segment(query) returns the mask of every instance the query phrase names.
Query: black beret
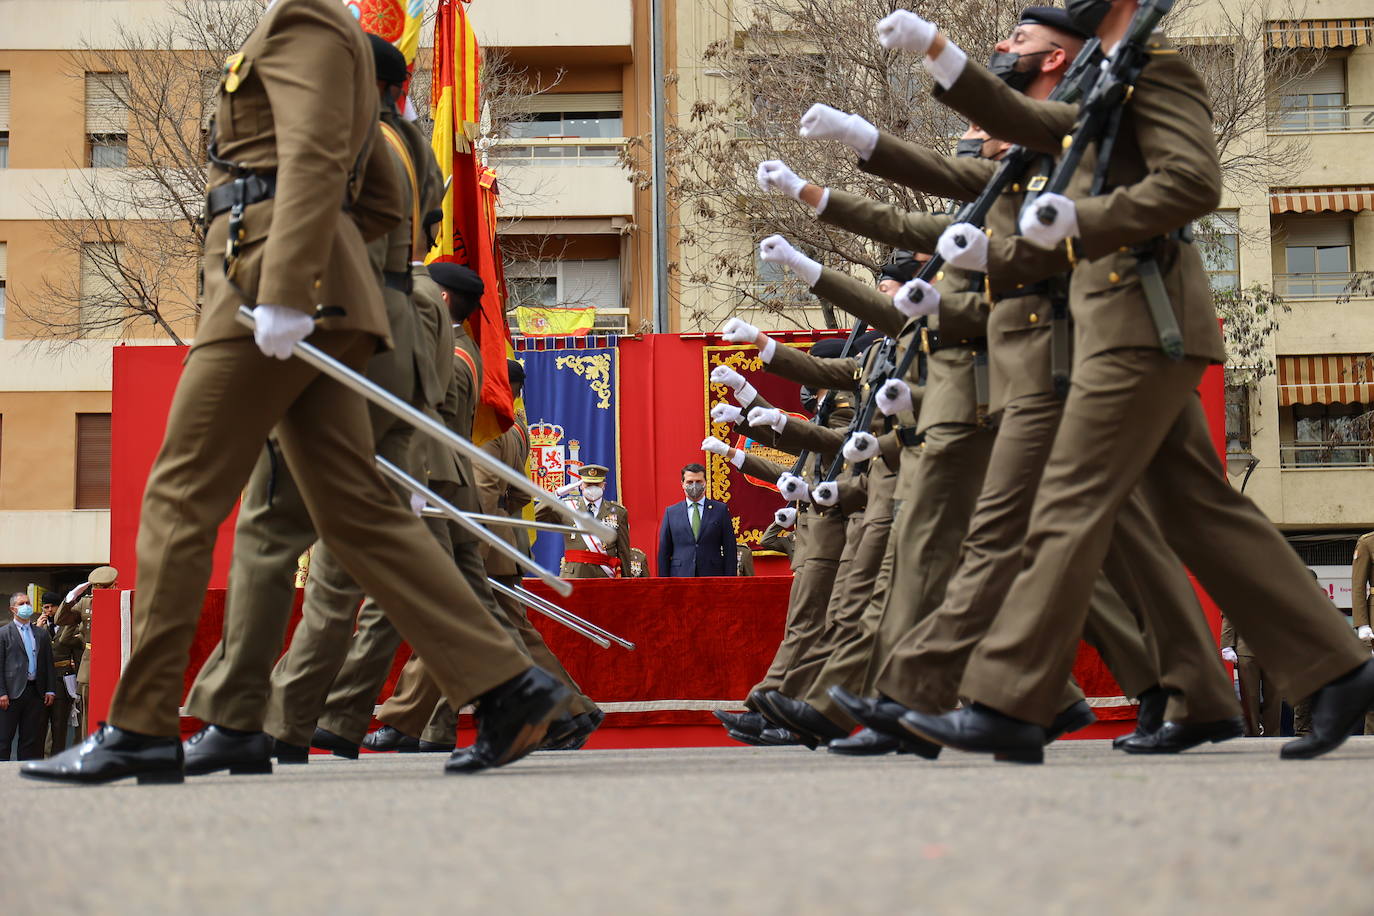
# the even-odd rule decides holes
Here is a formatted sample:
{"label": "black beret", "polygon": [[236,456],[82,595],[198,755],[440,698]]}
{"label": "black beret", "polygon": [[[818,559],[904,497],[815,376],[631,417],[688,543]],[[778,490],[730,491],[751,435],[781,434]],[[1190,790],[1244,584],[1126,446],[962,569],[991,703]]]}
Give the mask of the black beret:
{"label": "black beret", "polygon": [[393,85],[402,86],[409,77],[405,57],[399,49],[381,37],[371,33],[366,33],[374,54],[376,78],[381,81]]}
{"label": "black beret", "polygon": [[508,376],[509,380],[512,385],[523,384],[526,378],[526,373],[522,364],[516,360],[508,360]]}
{"label": "black beret", "polygon": [[468,267],[447,262],[435,262],[428,265],[430,276],[436,283],[452,292],[477,296],[481,296],[485,289],[484,283],[478,274]]}
{"label": "black beret", "polygon": [[846,338],[826,338],[815,343],[809,351],[810,355],[821,358],[836,358],[840,356],[843,350]]}
{"label": "black beret", "polygon": [[851,348],[851,353],[855,355],[861,353],[876,342],[882,340],[885,336],[881,331],[873,330],[869,330],[863,334],[857,339],[853,348]]}
{"label": "black beret", "polygon": [[41,605],[45,606],[52,605],[59,605],[62,599],[58,594],[50,592],[44,592],[42,596]]}
{"label": "black beret", "polygon": [[888,278],[904,284],[914,278],[920,267],[920,263],[915,260],[911,251],[905,250],[895,250],[889,260],[878,270],[878,279]]}
{"label": "black beret", "polygon": [[1030,6],[1023,10],[1018,24],[1039,24],[1068,34],[1083,40],[1090,38],[1073,20],[1067,11],[1061,8],[1045,6]]}

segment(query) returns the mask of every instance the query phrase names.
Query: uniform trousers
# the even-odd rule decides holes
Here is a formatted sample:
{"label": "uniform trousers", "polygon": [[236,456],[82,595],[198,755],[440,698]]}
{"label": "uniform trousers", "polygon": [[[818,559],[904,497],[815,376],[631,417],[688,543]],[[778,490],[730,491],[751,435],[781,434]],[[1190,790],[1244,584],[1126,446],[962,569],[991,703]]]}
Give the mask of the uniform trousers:
{"label": "uniform trousers", "polygon": [[[146,486],[138,542],[138,575],[132,652],[112,701],[110,723],[140,734],[177,736],[183,678],[208,582],[216,532],[247,482],[273,428],[321,540],[333,550],[365,591],[387,604],[402,635],[432,657],[434,674],[449,695],[466,702],[529,668],[529,661],[486,611],[426,529],[386,485],[373,463],[373,431],[365,400],[297,359],[277,360],[262,355],[250,337],[195,347],[188,358],[170,410],[166,435]],[[353,367],[362,366],[375,347],[374,337],[356,332],[322,331],[311,336],[311,343]],[[279,641],[246,647],[268,657],[267,671]],[[226,605],[226,632],[238,626]]]}
{"label": "uniform trousers", "polygon": [[48,745],[48,755],[56,755],[68,747],[68,736],[73,699],[68,693],[65,685],[59,677],[55,692],[55,699],[51,706],[45,708],[45,718],[47,723]]}
{"label": "uniform trousers", "polygon": [[[877,691],[919,711],[937,713],[953,709],[968,658],[1004,604],[1019,605],[1018,596],[1008,593],[1022,565],[1025,540],[1036,493],[1062,417],[1064,402],[1048,392],[1015,399],[1004,407],[983,488],[963,546],[963,558],[940,607],[905,635],[885,661],[875,684]],[[1083,638],[1095,647],[1128,697],[1160,684],[1180,696],[1170,718],[1210,721],[1237,713],[1208,628],[1183,567],[1168,548],[1139,496],[1132,494],[1117,519],[1104,576],[1094,576]],[[1168,641],[1168,658],[1160,659],[1157,645],[1142,640],[1141,620]],[[1083,697],[1072,683],[1062,687],[1055,706],[1061,710]]]}
{"label": "uniform trousers", "polygon": [[1253,655],[1238,655],[1237,668],[1239,679],[1239,691],[1246,736],[1258,736],[1275,737],[1281,734],[1282,698],[1276,683],[1264,670]]}
{"label": "uniform trousers", "polygon": [[10,696],[8,708],[0,711],[0,760],[6,761],[10,759],[11,747],[18,737],[17,760],[34,760],[43,758],[43,747],[46,734],[46,714],[48,707],[43,706],[43,695],[37,688],[34,681],[29,681],[27,688],[18,696]]}
{"label": "uniform trousers", "polygon": [[1134,489],[1140,485],[1167,544],[1239,629],[1289,695],[1306,696],[1369,658],[1347,623],[1330,613],[1329,598],[1313,587],[1307,569],[1264,515],[1225,480],[1196,389],[1207,363],[1200,359],[1170,360],[1158,349],[1131,348],[1106,351],[1080,359],[1033,509],[1022,569],[988,632],[971,656],[960,693],[1006,714],[1046,726],[1052,721],[1075,655],[1095,577],[1107,554],[1118,513]]}

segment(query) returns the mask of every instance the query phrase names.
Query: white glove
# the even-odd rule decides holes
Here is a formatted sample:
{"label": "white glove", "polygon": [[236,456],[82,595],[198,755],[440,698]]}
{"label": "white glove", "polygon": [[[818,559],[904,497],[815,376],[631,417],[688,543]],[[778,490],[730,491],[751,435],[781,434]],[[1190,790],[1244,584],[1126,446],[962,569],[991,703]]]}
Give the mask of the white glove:
{"label": "white glove", "polygon": [[778,191],[800,202],[800,194],[807,184],[781,160],[765,160],[759,164],[756,175],[758,186],[763,192]]}
{"label": "white glove", "polygon": [[757,390],[745,380],[742,375],[728,366],[721,365],[712,370],[710,378],[713,383],[724,385],[731,389],[733,397],[740,406],[745,406],[754,400],[757,396]]}
{"label": "white glove", "polygon": [[261,304],[253,309],[255,341],[265,355],[282,360],[288,359],[294,346],[308,336],[315,329],[312,316],[295,309],[277,305]]}
{"label": "white glove", "polygon": [[877,438],[866,432],[856,432],[849,439],[842,448],[842,455],[848,462],[855,463],[871,459],[878,453],[879,445]]}
{"label": "white glove", "polygon": [[916,278],[903,285],[893,297],[893,304],[902,314],[909,318],[915,318],[936,314],[941,298],[939,292],[924,280]]}
{"label": "white glove", "polygon": [[836,505],[839,499],[838,485],[833,481],[827,481],[818,485],[812,493],[812,500],[818,505],[825,507],[830,507]]}
{"label": "white glove", "polygon": [[792,528],[795,524],[797,516],[797,510],[792,507],[785,507],[776,511],[774,517],[775,522],[782,528]]}
{"label": "white glove", "polygon": [[721,335],[723,340],[728,343],[753,344],[759,335],[758,328],[738,318],[731,318],[722,329]]}
{"label": "white glove", "polygon": [[801,477],[785,472],[777,481],[778,490],[785,499],[791,502],[809,499],[809,486]]}
{"label": "white glove", "polygon": [[927,53],[938,31],[935,25],[906,10],[897,10],[879,21],[876,26],[878,40],[881,46],[888,50],[903,50],[922,55]]}
{"label": "white glove", "polygon": [[985,271],[987,266],[988,237],[984,231],[968,223],[956,223],[945,229],[937,243],[937,253],[950,265],[961,269],[973,271]]}
{"label": "white glove", "polygon": [[723,402],[717,404],[711,409],[710,414],[711,418],[714,422],[732,425],[738,423],[743,412],[740,407]]}
{"label": "white glove", "polygon": [[877,395],[877,404],[880,411],[886,416],[891,416],[900,412],[911,411],[913,407],[910,387],[901,379],[890,379],[882,386]]}
{"label": "white glove", "polygon": [[1374,640],[1374,629],[1367,625],[1365,626],[1361,626],[1357,631],[1357,637],[1362,640]]}
{"label": "white glove", "polygon": [[776,408],[756,407],[749,412],[748,419],[749,425],[754,427],[767,426],[773,429],[777,433],[781,434],[785,429],[787,422],[787,415],[782,411]]}
{"label": "white glove", "polygon": [[797,250],[781,235],[772,235],[760,241],[760,257],[763,261],[771,263],[780,263],[786,266],[810,287],[815,285],[820,279],[821,265]]}
{"label": "white glove", "polygon": [[418,517],[423,517],[423,510],[427,504],[426,498],[418,493],[412,493],[409,501],[412,512]]}
{"label": "white glove", "polygon": [[65,596],[64,603],[70,604],[76,600],[82,594],[91,587],[89,582],[78,585],[74,588]]}
{"label": "white glove", "polygon": [[572,481],[560,487],[555,491],[555,495],[560,498],[565,497],[577,491],[580,487],[580,481]]}
{"label": "white glove", "polygon": [[[1020,233],[1035,244],[1050,249],[1066,238],[1077,236],[1079,232],[1076,214],[1076,206],[1072,200],[1060,194],[1046,193],[1036,198],[1035,202],[1022,213],[1019,224]],[[1043,210],[1053,210],[1054,219],[1048,224],[1041,222],[1040,215]]]}
{"label": "white glove", "polygon": [[1239,660],[1237,654],[1234,648],[1229,646],[1221,649],[1220,655],[1223,660],[1230,663],[1235,663]]}
{"label": "white glove", "polygon": [[708,436],[702,441],[701,448],[704,452],[724,456],[728,455],[730,448],[726,443],[713,436]]}
{"label": "white glove", "polygon": [[830,106],[818,103],[813,105],[801,118],[799,132],[800,137],[811,139],[831,139],[840,141],[855,151],[864,161],[872,156],[879,136],[878,128],[860,116],[843,112]]}

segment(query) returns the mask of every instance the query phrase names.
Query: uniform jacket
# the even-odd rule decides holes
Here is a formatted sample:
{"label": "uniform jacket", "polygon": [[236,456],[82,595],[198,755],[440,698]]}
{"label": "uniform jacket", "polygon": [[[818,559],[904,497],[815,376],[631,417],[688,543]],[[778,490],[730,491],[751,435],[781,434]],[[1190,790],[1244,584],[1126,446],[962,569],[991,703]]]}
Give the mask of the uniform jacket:
{"label": "uniform jacket", "polygon": [[760,540],[760,549],[775,551],[792,558],[794,553],[794,536],[775,523],[770,523]]}
{"label": "uniform jacket", "polygon": [[58,626],[58,641],[68,648],[74,658],[78,659],[77,683],[89,684],[90,644],[90,632],[93,601],[92,589],[87,589],[77,600],[70,604],[63,602],[54,618]]}
{"label": "uniform jacket", "polygon": [[1374,532],[1363,535],[1358,539],[1352,566],[1352,607],[1353,623],[1356,628],[1371,625],[1369,587],[1374,581],[1374,564],[1371,564],[1371,552],[1374,552]]}
{"label": "uniform jacket", "polygon": [[1239,656],[1249,656],[1253,654],[1244,640],[1227,617],[1222,616],[1222,629],[1220,637],[1220,646],[1224,648],[1231,647]]}
{"label": "uniform jacket", "polygon": [[[1226,357],[1202,257],[1193,245],[1173,240],[1153,241],[1213,211],[1220,204],[1221,174],[1211,123],[1210,101],[1199,76],[1167,38],[1157,32],[1149,41],[1150,59],[1126,104],[1108,175],[1107,194],[1088,197],[1096,166],[1096,147],[1089,149],[1065,193],[1076,204],[1079,235],[1071,241],[1075,265],[1069,285],[1078,359],[1118,347],[1159,348],[1158,334],[1149,313],[1131,246],[1152,244],[1188,355],[1221,363]],[[951,88],[936,91],[940,100],[999,138],[1056,156],[1077,117],[1077,105],[1031,99],[1012,89],[971,60]],[[998,265],[1016,260],[1019,246],[1036,247],[1020,236],[990,240],[989,271],[994,293],[1005,283],[998,280]]]}
{"label": "uniform jacket", "polygon": [[[392,344],[384,303],[364,246],[400,223],[403,211],[400,179],[384,146],[376,142],[380,109],[372,54],[357,21],[335,0],[282,0],[267,12],[239,51],[227,61],[219,86],[213,134],[219,158],[277,178],[274,197],[246,207],[240,251],[227,278],[224,261],[230,214],[220,214],[208,225],[203,265],[205,293],[194,345],[251,336],[252,331],[236,322],[239,305],[278,304],[313,315],[322,305],[320,328],[358,330],[375,336],[384,349]],[[211,164],[207,186],[210,190],[233,180],[233,173]],[[313,91],[320,84],[332,86],[330,94]]]}
{"label": "uniform jacket", "polygon": [[753,550],[745,544],[741,543],[737,547],[737,576],[747,576],[751,577],[755,575],[755,571],[753,555]]}
{"label": "uniform jacket", "polygon": [[[618,571],[613,568],[612,572],[622,576],[626,575],[630,562],[630,535],[628,521],[628,510],[621,504],[604,496],[598,506],[596,517],[610,526],[614,533],[610,539],[601,543],[607,555],[620,561],[620,567]],[[561,565],[560,575],[565,578],[607,578],[606,573],[600,564],[570,562],[565,558]],[[583,535],[564,534],[564,550],[591,550]],[[563,499],[577,511],[585,514],[588,510],[586,501],[579,492]],[[552,508],[541,505],[536,511],[536,518],[546,521],[564,521]]]}
{"label": "uniform jacket", "polygon": [[[0,628],[0,692],[13,700],[23,695],[29,687],[28,676],[28,655],[17,622],[12,620]],[[51,639],[46,629],[35,626],[29,626],[34,640],[36,660],[36,677],[34,686],[40,694],[57,692],[57,679],[53,666]]]}
{"label": "uniform jacket", "polygon": [[[507,517],[517,517],[529,499],[502,478],[480,466],[473,467],[482,513]],[[500,436],[484,444],[483,449],[509,467],[524,474],[529,451],[528,429],[522,417],[517,417],[516,422]],[[521,570],[513,560],[492,550],[485,543],[481,549],[490,576],[511,576],[520,574]],[[510,527],[494,528],[490,529],[523,553],[528,553],[529,545],[527,529]]]}
{"label": "uniform jacket", "polygon": [[665,509],[658,538],[658,575],[662,577],[736,576],[737,562],[736,541],[732,517],[723,502],[703,498],[699,535],[693,536],[687,502],[677,501]]}

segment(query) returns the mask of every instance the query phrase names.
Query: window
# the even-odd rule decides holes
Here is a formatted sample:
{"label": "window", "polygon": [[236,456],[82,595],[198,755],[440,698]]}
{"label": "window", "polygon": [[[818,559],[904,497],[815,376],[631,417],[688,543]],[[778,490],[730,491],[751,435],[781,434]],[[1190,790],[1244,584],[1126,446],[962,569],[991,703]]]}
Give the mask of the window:
{"label": "window", "polygon": [[110,500],[111,414],[76,414],[76,464],[75,509],[109,509]]}
{"label": "window", "polygon": [[1346,61],[1342,58],[1329,58],[1290,88],[1281,98],[1280,130],[1293,132],[1345,129],[1348,116],[1346,109]]}
{"label": "window", "polygon": [[1339,296],[1351,280],[1353,231],[1351,218],[1324,219],[1291,219],[1286,222],[1284,294],[1294,298],[1318,298]]}
{"label": "window", "polygon": [[1225,390],[1226,446],[1228,456],[1250,454],[1252,446],[1250,420],[1249,387],[1244,385],[1228,385]]}
{"label": "window", "polygon": [[622,93],[544,93],[517,102],[519,110],[506,127],[506,136],[510,138],[620,138],[624,136]]}
{"label": "window", "polygon": [[122,245],[110,243],[88,243],[82,245],[80,275],[80,312],[81,336],[89,338],[118,337],[125,313],[125,302],[119,291],[123,253]]}
{"label": "window", "polygon": [[621,308],[620,269],[619,258],[605,259],[513,262],[507,269],[506,276],[511,308],[517,305],[537,307],[578,307],[593,306],[604,309]]}
{"label": "window", "polygon": [[11,80],[10,71],[0,71],[0,168],[8,168],[8,163]]}
{"label": "window", "polygon": [[1291,414],[1293,438],[1282,451],[1283,467],[1366,467],[1371,465],[1371,419],[1374,415],[1374,404],[1352,403],[1328,403],[1324,404],[1296,404],[1284,409]]}
{"label": "window", "polygon": [[1235,290],[1239,285],[1238,252],[1238,211],[1226,211],[1218,211],[1199,221],[1195,234],[1213,290]]}
{"label": "window", "polygon": [[87,168],[116,168],[126,166],[128,157],[128,121],[129,85],[127,73],[86,73],[86,138]]}

